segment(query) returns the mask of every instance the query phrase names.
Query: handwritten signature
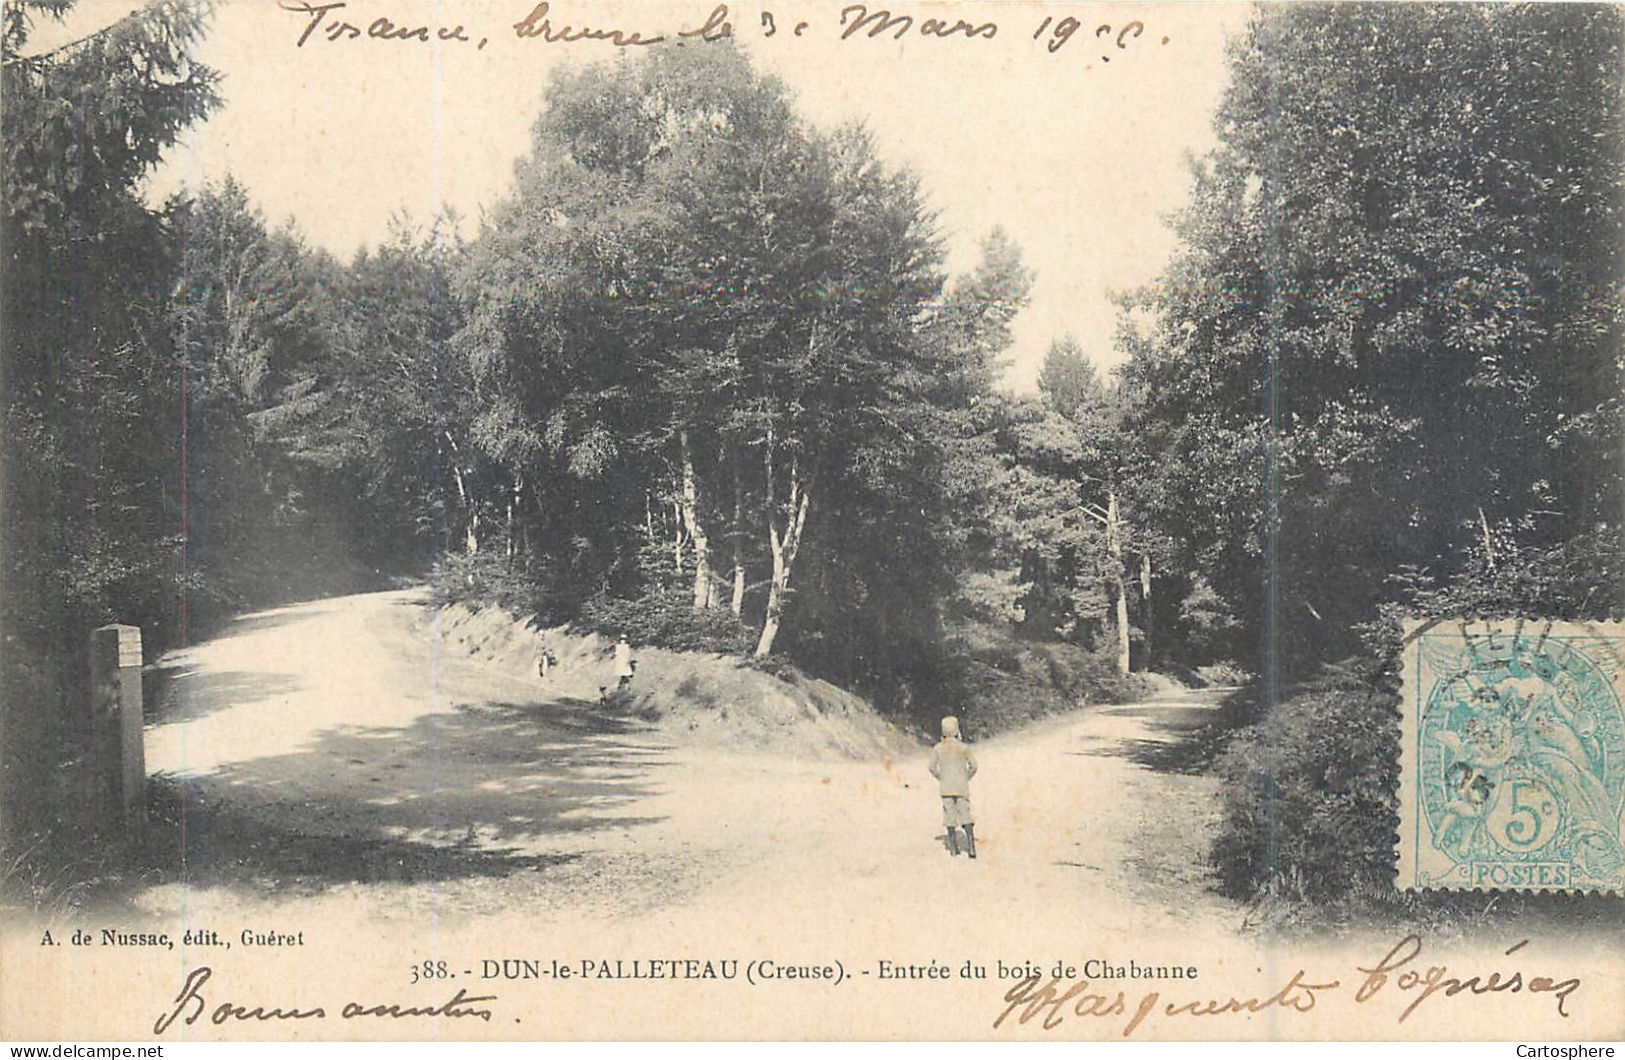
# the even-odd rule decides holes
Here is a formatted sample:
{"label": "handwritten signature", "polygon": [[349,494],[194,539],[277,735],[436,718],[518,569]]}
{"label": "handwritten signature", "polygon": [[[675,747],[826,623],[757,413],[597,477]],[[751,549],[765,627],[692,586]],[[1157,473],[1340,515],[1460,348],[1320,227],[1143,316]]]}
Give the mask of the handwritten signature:
{"label": "handwritten signature", "polygon": [[[1167,1018],[1254,1014],[1273,1009],[1304,1013],[1314,1010],[1321,997],[1341,989],[1342,980],[1311,981],[1308,971],[1300,968],[1275,992],[1262,996],[1165,1000],[1160,991],[1150,991],[1131,1001],[1128,992],[1099,987],[1087,980],[1071,981],[1034,975],[1021,980],[1004,993],[1005,1007],[992,1024],[997,1029],[1013,1016],[1019,1026],[1036,1020],[1046,1032],[1059,1026],[1069,1017],[1123,1018],[1122,1037],[1131,1037],[1155,1013]],[[1357,966],[1360,982],[1353,995],[1356,1004],[1365,1004],[1386,993],[1409,998],[1395,1022],[1402,1023],[1433,997],[1514,993],[1553,994],[1559,1016],[1568,1017],[1566,1002],[1582,985],[1578,977],[1527,976],[1519,970],[1462,976],[1452,974],[1447,966],[1418,964],[1422,949],[1421,937],[1409,934],[1371,967]],[[1506,950],[1504,956],[1512,956],[1529,944],[1525,939]]]}
{"label": "handwritten signature", "polygon": [[[153,1033],[160,1036],[179,1020],[184,1025],[192,1025],[208,1011],[209,1022],[217,1026],[233,1022],[301,1021],[328,1018],[326,1006],[304,1008],[222,1001],[211,1008],[202,991],[213,975],[211,967],[199,966],[188,974],[170,1010],[155,1021]],[[470,996],[461,987],[451,999],[439,1005],[424,1006],[393,1003],[367,1004],[353,1001],[345,1003],[338,1011],[341,1019],[372,1018],[399,1019],[416,1017],[477,1018],[490,1022],[493,1012],[482,1004],[498,1000],[496,995]]]}

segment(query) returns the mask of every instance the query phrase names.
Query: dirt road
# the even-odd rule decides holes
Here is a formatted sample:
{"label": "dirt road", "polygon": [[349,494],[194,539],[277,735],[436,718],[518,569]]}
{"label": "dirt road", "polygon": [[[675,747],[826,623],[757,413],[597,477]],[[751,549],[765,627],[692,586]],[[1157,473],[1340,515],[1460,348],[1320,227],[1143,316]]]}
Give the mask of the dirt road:
{"label": "dirt road", "polygon": [[578,699],[545,699],[538,684],[435,647],[432,613],[409,591],[341,597],[245,617],[222,636],[165,660],[170,672],[147,732],[148,767],[176,780],[175,818],[187,870],[143,889],[137,904],[156,915],[201,905],[258,913],[323,905],[376,921],[462,922],[522,909],[532,923],[677,918],[726,930],[759,922],[764,911],[880,941],[909,932],[899,904],[973,936],[1019,914],[1040,933],[1046,920],[1084,921],[1126,939],[1230,932],[1241,912],[1213,893],[1202,859],[1216,805],[1210,780],[1178,771],[1176,739],[1213,709],[1199,694],[1086,710],[974,746],[981,768],[973,786],[981,858],[950,858],[942,847],[938,799],[921,754],[893,762],[790,761],[674,745],[649,726]]}
{"label": "dirt road", "polygon": [[[923,747],[890,761],[820,760],[726,752],[658,726],[543,690],[510,653],[446,647],[419,595],[401,592],[340,597],[242,618],[223,635],[166,660],[147,733],[149,766],[163,775],[140,850],[119,849],[98,907],[72,909],[47,944],[34,923],[6,942],[12,988],[57,1035],[145,1036],[206,969],[208,1003],[230,1023],[170,1027],[169,1037],[650,1038],[703,1037],[971,1039],[990,1036],[1120,1039],[1131,1029],[1123,1005],[1161,1004],[1139,1037],[1307,1038],[1605,1036],[1617,1028],[1618,947],[1607,933],[1580,938],[1493,924],[1460,946],[1429,937],[1427,957],[1469,972],[1564,973],[1586,981],[1585,1023],[1558,1015],[1549,994],[1499,995],[1491,1005],[1436,999],[1425,1022],[1404,1023],[1402,986],[1365,1005],[1353,985],[1404,937],[1392,926],[1297,942],[1247,927],[1242,907],[1215,894],[1204,860],[1218,805],[1212,779],[1187,769],[1191,730],[1212,716],[1211,698],[1183,693],[1131,705],[1090,707],[975,746],[978,860],[944,851],[939,803]],[[303,1025],[228,1016],[263,1005],[434,1011],[465,995],[491,1004],[485,1016]],[[1063,1010],[1022,1004],[1022,991],[1076,976]],[[131,945],[65,945],[69,930],[145,932]],[[72,983],[40,999],[31,984]],[[1293,988],[1320,983],[1313,1007]],[[597,687],[585,671],[571,687]]]}

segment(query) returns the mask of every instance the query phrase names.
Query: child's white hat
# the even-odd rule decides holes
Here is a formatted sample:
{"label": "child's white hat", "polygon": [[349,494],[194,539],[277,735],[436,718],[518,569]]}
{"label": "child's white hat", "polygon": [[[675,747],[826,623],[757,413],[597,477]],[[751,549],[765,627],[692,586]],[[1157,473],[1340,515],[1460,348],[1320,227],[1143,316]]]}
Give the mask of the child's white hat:
{"label": "child's white hat", "polygon": [[958,738],[960,734],[959,720],[954,716],[944,716],[941,722],[941,729],[943,738]]}

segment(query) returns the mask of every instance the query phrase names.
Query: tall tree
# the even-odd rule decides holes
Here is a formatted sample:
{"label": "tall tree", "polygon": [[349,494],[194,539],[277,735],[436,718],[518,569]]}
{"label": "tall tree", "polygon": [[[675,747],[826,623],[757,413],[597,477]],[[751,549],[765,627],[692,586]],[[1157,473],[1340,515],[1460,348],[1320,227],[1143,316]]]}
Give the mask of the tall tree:
{"label": "tall tree", "polygon": [[62,727],[69,703],[84,692],[73,654],[90,627],[113,618],[162,627],[175,614],[175,394],[164,309],[170,280],[164,218],[145,207],[133,191],[163,150],[215,104],[215,74],[190,56],[204,25],[205,6],[181,0],[151,4],[80,40],[43,53],[28,47],[37,18],[65,16],[72,0],[6,0],[0,18],[0,151],[0,238],[5,254],[0,286],[5,324],[0,359],[5,391],[0,443],[6,458],[0,537],[6,592],[0,797],[9,829],[17,812],[29,806],[50,818],[56,811],[47,782],[73,735]]}
{"label": "tall tree", "polygon": [[1073,417],[1082,409],[1100,404],[1103,399],[1103,386],[1097,370],[1074,337],[1068,334],[1052,342],[1042,363],[1037,385],[1046,405],[1064,416]]}
{"label": "tall tree", "polygon": [[394,217],[388,237],[373,251],[358,254],[337,286],[339,305],[321,369],[328,401],[316,417],[317,427],[300,450],[319,462],[344,469],[338,478],[351,486],[352,540],[372,565],[405,563],[450,549],[479,552],[488,502],[501,502],[511,548],[523,537],[513,491],[504,499],[490,484],[501,477],[473,441],[476,398],[469,364],[452,345],[464,320],[463,307],[452,291],[452,279],[466,250],[457,234],[455,216],[437,218],[422,228],[404,214]]}
{"label": "tall tree", "polygon": [[1035,634],[1090,641],[1089,629],[1105,630],[1108,611],[1119,672],[1129,672],[1131,638],[1128,564],[1131,547],[1138,555],[1142,601],[1150,597],[1150,534],[1141,528],[1130,529],[1127,512],[1139,490],[1131,443],[1124,430],[1123,395],[1106,387],[1076,341],[1067,336],[1052,343],[1039,374],[1040,401],[1026,404],[1007,429],[1011,525],[1010,532],[1021,545],[1024,621]]}
{"label": "tall tree", "polygon": [[1190,564],[1258,635],[1265,674],[1287,673],[1352,647],[1352,630],[1395,592],[1387,576],[1407,563],[1447,578],[1485,538],[1502,533],[1526,545],[1550,544],[1606,523],[1617,529],[1621,501],[1621,305],[1617,283],[1625,263],[1625,122],[1621,122],[1621,13],[1602,6],[1307,5],[1261,11],[1233,50],[1232,79],[1215,122],[1221,145],[1197,168],[1192,203],[1176,224],[1182,247],[1158,287],[1138,303],[1151,324],[1133,339],[1128,376],[1141,401],[1137,427],[1157,454],[1163,511]]}
{"label": "tall tree", "polygon": [[[702,49],[665,49],[633,62],[561,74],[535,129],[535,152],[520,168],[518,190],[474,245],[462,283],[473,310],[458,340],[482,380],[482,445],[552,494],[550,529],[535,536],[549,571],[598,572],[562,592],[577,597],[608,584],[629,591],[660,572],[626,560],[657,546],[666,550],[665,581],[684,584],[689,607],[703,612],[719,602],[718,543],[726,541],[731,610],[758,622],[757,654],[773,652],[794,611],[810,641],[829,612],[804,600],[870,592],[863,579],[881,575],[865,554],[882,547],[861,528],[883,526],[882,540],[930,541],[921,500],[959,427],[947,410],[985,384],[986,364],[967,367],[965,332],[988,328],[1001,293],[990,289],[973,308],[932,309],[942,292],[939,249],[912,177],[886,170],[861,129],[819,134],[800,123],[782,86],[757,75],[738,51],[721,45]],[[915,598],[940,571],[920,552],[905,583]]]}
{"label": "tall tree", "polygon": [[311,463],[333,462],[310,442],[328,398],[322,375],[336,308],[332,295],[337,270],[327,260],[310,252],[292,229],[271,233],[239,184],[230,178],[171,206],[173,239],[178,252],[174,301],[170,312],[181,402],[182,492],[186,504],[181,521],[187,568],[199,588],[232,606],[256,598],[267,584],[285,576],[286,561],[309,568],[281,546],[311,531]]}

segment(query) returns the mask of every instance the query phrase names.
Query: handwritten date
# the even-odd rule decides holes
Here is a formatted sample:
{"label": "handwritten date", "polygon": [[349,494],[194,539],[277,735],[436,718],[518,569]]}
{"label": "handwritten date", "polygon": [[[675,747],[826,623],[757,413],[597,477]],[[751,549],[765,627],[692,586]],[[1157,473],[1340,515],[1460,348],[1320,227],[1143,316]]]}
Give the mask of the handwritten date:
{"label": "handwritten date", "polygon": [[[470,44],[483,51],[493,38],[459,23],[429,24],[401,22],[384,14],[371,19],[349,15],[349,0],[278,0],[279,8],[304,19],[295,46],[303,49],[308,43],[372,42]],[[728,4],[717,2],[703,19],[674,34],[614,25],[595,26],[560,12],[550,0],[533,1],[527,14],[505,27],[514,40],[547,44],[600,43],[619,48],[642,47],[672,41],[716,42],[736,36]],[[986,42],[999,37],[1001,27],[997,21],[922,17],[901,8],[849,3],[839,8],[831,30],[840,41],[923,39],[933,41]],[[1101,24],[1092,33],[1105,64],[1145,36],[1145,23],[1135,19],[1120,26]],[[1061,52],[1085,26],[1077,17],[1048,15],[1030,36],[1050,54]],[[774,12],[762,8],[757,25],[762,38],[776,37],[782,30]],[[783,30],[797,39],[815,27],[807,20],[785,23]],[[1162,35],[1161,45],[1171,41]]]}

